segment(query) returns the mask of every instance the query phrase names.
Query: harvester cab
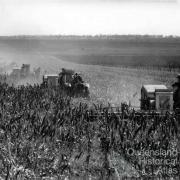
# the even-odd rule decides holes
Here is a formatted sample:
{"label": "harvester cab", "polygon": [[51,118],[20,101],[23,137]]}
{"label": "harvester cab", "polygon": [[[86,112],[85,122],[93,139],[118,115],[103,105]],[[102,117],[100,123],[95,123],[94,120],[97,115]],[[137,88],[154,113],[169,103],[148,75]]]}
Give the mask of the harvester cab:
{"label": "harvester cab", "polygon": [[141,110],[145,110],[145,111],[149,110],[153,110],[159,112],[173,111],[173,91],[169,89],[164,85],[143,85],[141,89]]}

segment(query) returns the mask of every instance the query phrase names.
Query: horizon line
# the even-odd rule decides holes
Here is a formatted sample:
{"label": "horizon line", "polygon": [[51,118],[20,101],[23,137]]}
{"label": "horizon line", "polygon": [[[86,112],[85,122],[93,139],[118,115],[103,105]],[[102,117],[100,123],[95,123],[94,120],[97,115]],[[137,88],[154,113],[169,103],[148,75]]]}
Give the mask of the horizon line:
{"label": "horizon line", "polygon": [[81,35],[71,34],[34,34],[30,35],[26,34],[21,34],[17,35],[0,35],[0,38],[5,37],[108,37],[127,36],[131,37],[130,36],[149,37],[155,37],[168,38],[166,37],[173,38],[180,38],[180,36],[178,35],[174,35],[168,34],[170,35],[156,34],[158,35],[154,34],[92,34],[94,35],[88,34]]}

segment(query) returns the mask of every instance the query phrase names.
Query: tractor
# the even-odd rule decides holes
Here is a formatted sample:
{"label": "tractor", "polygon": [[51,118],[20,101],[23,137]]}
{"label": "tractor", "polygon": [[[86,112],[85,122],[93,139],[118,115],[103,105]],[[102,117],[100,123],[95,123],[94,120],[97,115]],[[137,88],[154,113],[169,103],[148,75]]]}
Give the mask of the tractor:
{"label": "tractor", "polygon": [[89,95],[89,84],[85,83],[82,78],[80,74],[74,72],[74,71],[66,69],[63,68],[61,73],[59,73],[59,85],[62,89],[66,90],[66,91],[70,96],[79,97],[88,97]]}
{"label": "tractor", "polygon": [[76,73],[72,70],[65,69],[63,68],[61,72],[58,74],[54,74],[44,75],[43,78],[43,85],[46,87],[57,87],[64,91],[69,95],[75,97],[88,97],[89,95],[89,84],[85,83],[80,75],[81,74]]}

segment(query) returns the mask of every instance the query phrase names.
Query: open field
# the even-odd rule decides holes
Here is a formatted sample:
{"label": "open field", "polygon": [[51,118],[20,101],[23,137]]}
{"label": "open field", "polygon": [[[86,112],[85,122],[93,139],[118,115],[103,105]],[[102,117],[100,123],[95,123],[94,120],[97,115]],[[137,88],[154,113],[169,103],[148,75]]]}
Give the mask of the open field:
{"label": "open field", "polygon": [[[123,101],[131,102],[132,105],[139,106],[140,90],[142,84],[162,83],[171,86],[179,69],[175,69],[170,72],[165,66],[168,65],[168,60],[178,68],[180,61],[179,59],[180,55],[180,41],[171,40],[163,42],[156,40],[144,42],[132,40],[126,40],[88,39],[60,39],[48,38],[18,39],[9,38],[5,39],[0,39],[0,60],[1,64],[8,72],[12,67],[9,63],[14,62],[20,65],[23,63],[30,63],[32,67],[40,66],[44,72],[46,70],[51,73],[59,72],[62,67],[70,68],[82,73],[83,78],[90,84],[90,90],[92,101],[102,101],[105,103],[109,102],[115,105],[119,105]],[[167,57],[164,60],[163,57]],[[152,66],[156,66],[153,69]]]}
{"label": "open field", "polygon": [[140,39],[126,39],[120,38],[116,39],[94,38],[87,39],[75,38],[65,38],[67,39],[59,38],[37,38],[39,37],[33,39],[29,38],[21,39],[10,38],[6,39],[0,39],[1,43],[0,45],[1,49],[9,49],[7,48],[15,49],[24,53],[37,51],[42,53],[49,54],[56,56],[63,60],[84,64],[104,65],[113,66],[146,66],[157,67],[155,66],[167,67],[170,65],[180,67],[180,63],[179,59],[180,55],[180,39],[172,39],[170,38],[165,40],[156,38],[148,39],[144,38],[144,40]]}

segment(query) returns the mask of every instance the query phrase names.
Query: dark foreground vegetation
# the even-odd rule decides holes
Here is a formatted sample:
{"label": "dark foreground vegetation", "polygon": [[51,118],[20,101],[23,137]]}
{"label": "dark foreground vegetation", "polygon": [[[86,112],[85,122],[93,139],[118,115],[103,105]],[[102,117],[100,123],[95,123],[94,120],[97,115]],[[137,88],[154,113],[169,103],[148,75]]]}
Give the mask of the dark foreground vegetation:
{"label": "dark foreground vegetation", "polygon": [[[178,116],[174,114],[167,114],[162,117],[153,115],[149,116],[144,115],[136,116],[134,111],[129,110],[126,104],[122,106],[122,115],[118,116],[114,113],[108,114],[112,107],[104,110],[103,105],[95,104],[91,108],[86,104],[74,104],[71,98],[65,95],[65,93],[58,89],[50,89],[44,88],[39,85],[34,85],[22,86],[17,88],[10,86],[5,83],[0,83],[0,178],[3,179],[96,179],[116,179],[132,177],[141,177],[144,179],[158,178],[163,179],[173,177],[180,178],[179,165],[180,159],[179,154],[168,154],[165,156],[161,154],[151,154],[150,157],[167,159],[166,158],[178,160],[174,164],[149,165],[143,164],[141,160],[145,155],[139,156],[136,152],[152,150],[165,150],[174,151],[179,148],[180,128],[180,120]],[[167,168],[158,173],[158,168]],[[103,110],[104,116],[99,115]]]}

